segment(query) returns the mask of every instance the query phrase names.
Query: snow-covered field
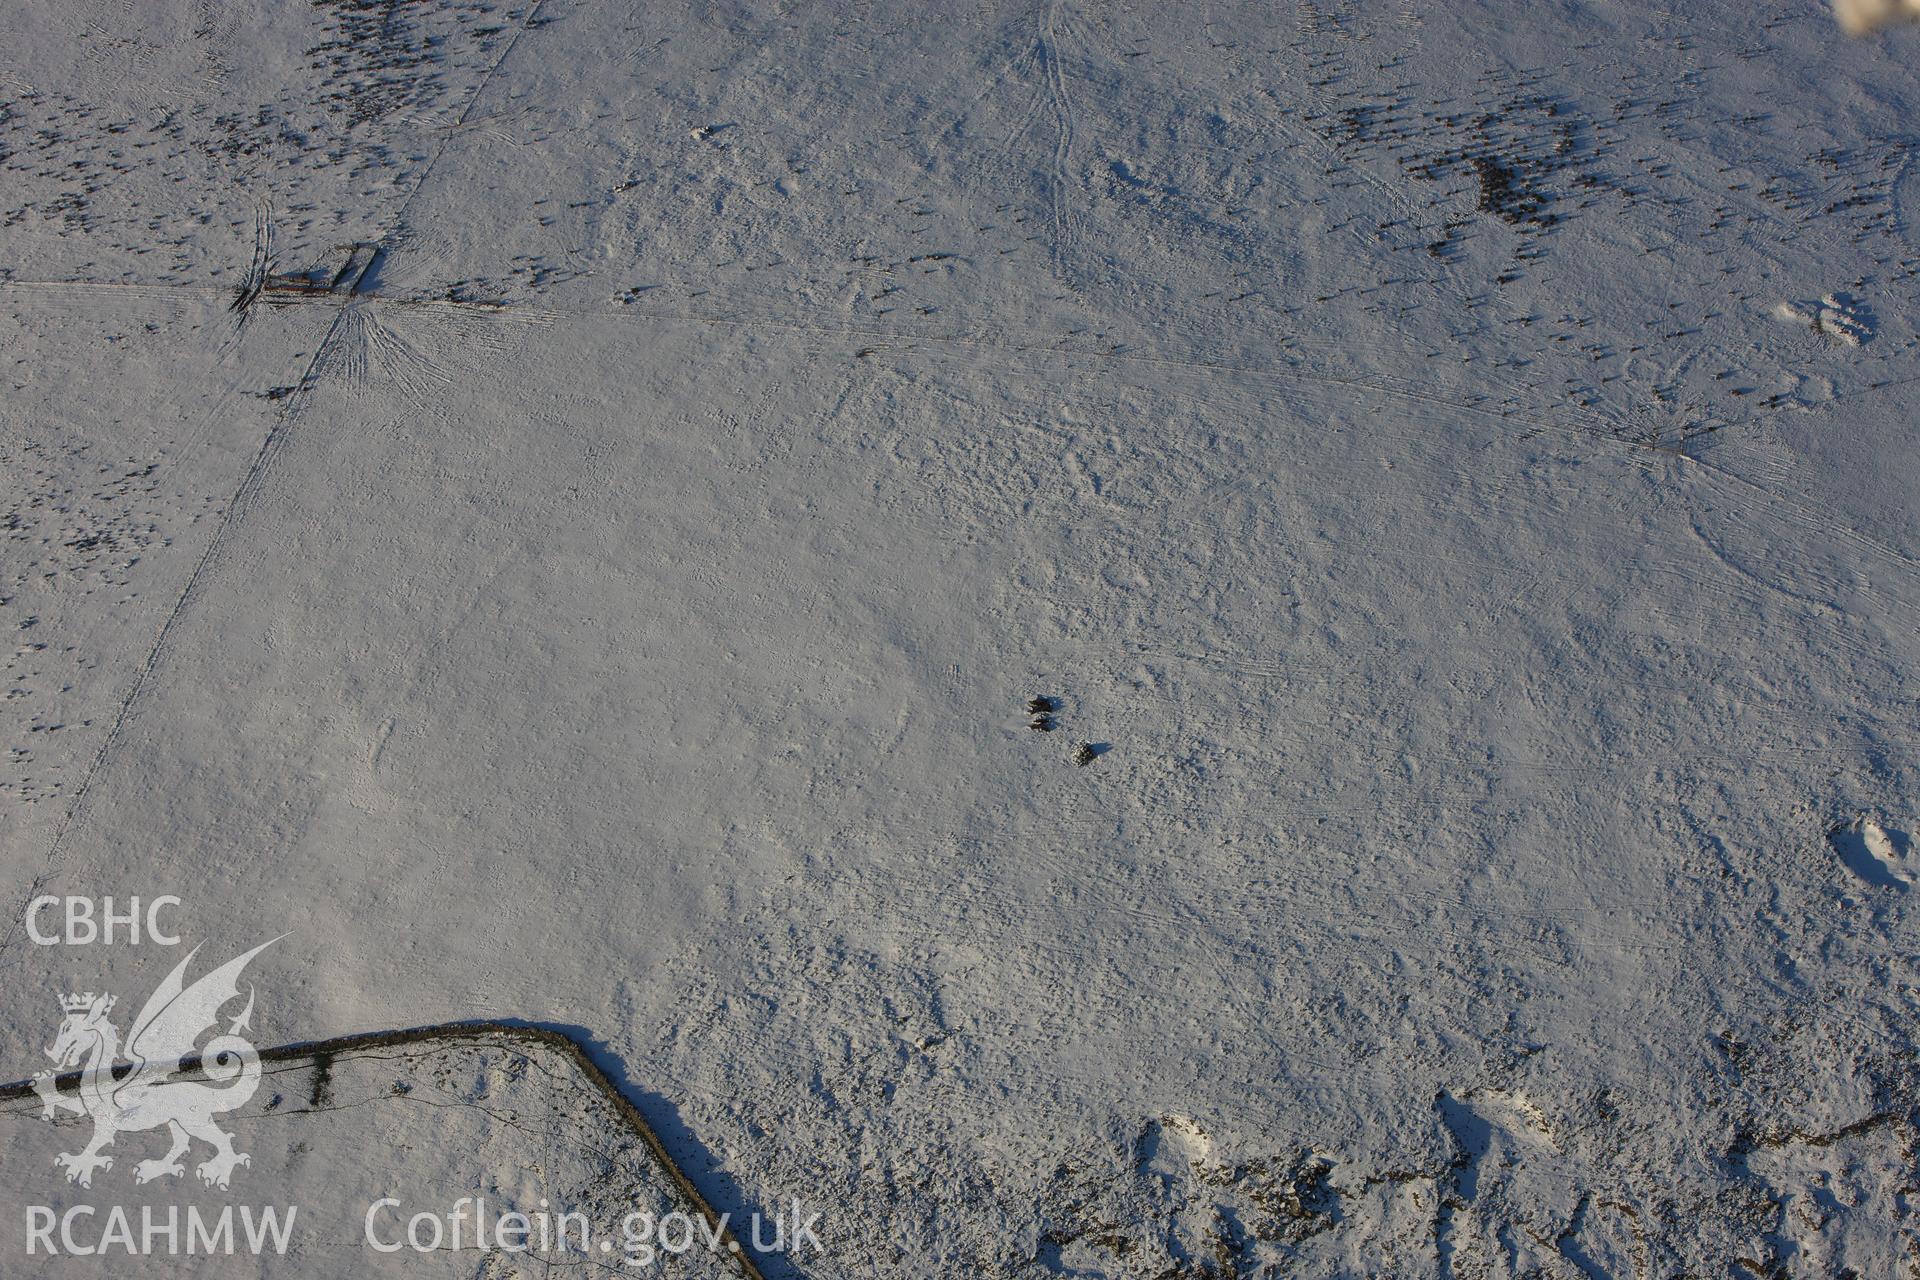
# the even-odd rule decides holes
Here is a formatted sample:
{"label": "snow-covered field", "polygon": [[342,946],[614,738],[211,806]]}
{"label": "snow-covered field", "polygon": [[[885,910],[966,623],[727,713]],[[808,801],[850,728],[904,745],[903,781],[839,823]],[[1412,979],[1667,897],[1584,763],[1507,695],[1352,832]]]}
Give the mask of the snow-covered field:
{"label": "snow-covered field", "polygon": [[[13,2],[0,57],[0,630],[6,631],[0,853],[12,901],[0,959],[0,1078],[43,1071],[67,992],[115,992],[121,1028],[194,943],[196,973],[284,933],[247,971],[259,1046],[477,1018],[555,1027],[589,1049],[719,1212],[809,1200],[825,1249],[762,1264],[768,1276],[1920,1276],[1916,1032],[1920,795],[1920,315],[1920,26],[1853,40],[1815,3],[1014,3]],[[161,1136],[127,1132],[88,1189],[66,1183],[48,1152],[77,1131],[8,1104],[0,1275],[116,1274],[114,1260],[28,1255],[31,1206],[298,1201],[311,1248],[154,1272],[344,1278],[393,1264],[352,1244],[384,1169],[445,1196],[580,1187],[587,1165],[462,1135],[480,1090],[347,1123],[251,1124],[231,1189],[132,1179]],[[170,896],[181,945],[36,946],[23,908],[38,897]],[[557,1133],[567,1088],[543,1088],[497,1114]],[[549,1274],[484,1252],[420,1274]]]}

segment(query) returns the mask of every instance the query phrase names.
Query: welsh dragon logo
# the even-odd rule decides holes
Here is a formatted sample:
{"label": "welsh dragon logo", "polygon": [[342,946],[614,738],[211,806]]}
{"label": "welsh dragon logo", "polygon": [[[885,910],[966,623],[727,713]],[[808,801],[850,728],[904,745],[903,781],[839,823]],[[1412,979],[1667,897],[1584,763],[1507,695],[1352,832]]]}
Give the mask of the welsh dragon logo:
{"label": "welsh dragon logo", "polygon": [[[257,1049],[238,1033],[250,1029],[255,994],[249,984],[247,1004],[226,1030],[195,1051],[201,1034],[217,1027],[222,1006],[239,996],[239,980],[245,966],[272,942],[260,945],[186,986],[184,976],[198,946],[159,984],[132,1024],[123,1049],[118,1029],[109,1019],[116,998],[91,992],[60,997],[65,1020],[47,1054],[64,1071],[82,1063],[77,1097],[58,1091],[55,1071],[37,1072],[32,1083],[48,1120],[61,1111],[90,1115],[95,1125],[91,1141],[79,1152],[55,1157],[70,1182],[89,1188],[95,1170],[112,1168],[113,1158],[103,1152],[120,1132],[167,1128],[172,1144],[163,1156],[136,1163],[136,1183],[185,1173],[182,1161],[195,1138],[213,1148],[213,1155],[195,1169],[201,1182],[226,1190],[235,1167],[250,1164],[250,1157],[233,1149],[233,1136],[214,1123],[215,1116],[241,1108],[257,1090],[261,1072]],[[198,1056],[202,1079],[179,1079],[184,1061]],[[122,1056],[131,1064],[115,1071]]]}

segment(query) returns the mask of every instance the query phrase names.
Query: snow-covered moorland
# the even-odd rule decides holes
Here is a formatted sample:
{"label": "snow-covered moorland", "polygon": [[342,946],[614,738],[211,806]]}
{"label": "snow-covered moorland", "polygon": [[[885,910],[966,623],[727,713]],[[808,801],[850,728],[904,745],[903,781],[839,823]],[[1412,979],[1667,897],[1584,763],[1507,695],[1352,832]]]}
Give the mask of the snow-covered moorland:
{"label": "snow-covered moorland", "polygon": [[[144,1002],[196,943],[195,975],[269,940],[217,1025],[262,1047],[473,1019],[550,1029],[578,1046],[665,1146],[665,1164],[562,1059],[451,1047],[389,1063],[377,1043],[287,1061],[305,1083],[259,1081],[224,1188],[163,1170],[166,1137],[128,1128],[82,1187],[67,1156],[88,1128],[9,1095],[0,1275],[536,1274],[533,1254],[377,1252],[362,1228],[380,1197],[648,1198],[745,1217],[805,1197],[823,1247],[759,1262],[767,1276],[1914,1277],[1920,822],[1920,517],[1914,487],[1920,383],[1920,26],[1851,39],[1819,4],[1507,3],[712,3],[14,2],[0,59],[1,862],[12,897],[0,947],[1,1078],[81,1067],[86,1024],[137,1042]],[[35,1209],[297,1203],[294,1248],[229,1258],[48,1256]],[[63,946],[65,903],[167,896],[166,937]],[[366,1113],[329,1120],[336,1069]],[[540,1265],[632,1267],[556,1246]]]}

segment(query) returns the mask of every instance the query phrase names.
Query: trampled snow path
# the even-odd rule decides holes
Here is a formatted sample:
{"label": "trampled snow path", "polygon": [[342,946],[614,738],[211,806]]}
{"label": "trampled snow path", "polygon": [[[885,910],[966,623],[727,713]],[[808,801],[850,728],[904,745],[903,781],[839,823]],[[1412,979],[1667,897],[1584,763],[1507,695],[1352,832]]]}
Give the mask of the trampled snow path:
{"label": "trampled snow path", "polygon": [[[1687,1268],[1886,1273],[1914,1230],[1894,1175],[1911,1143],[1913,895],[1831,833],[1859,815],[1912,832],[1920,542],[1912,500],[1911,31],[1850,44],[1811,6],[1689,16],[1635,3],[1580,11],[1018,7],[625,10],[550,1],[537,8],[102,15],[88,41],[37,17],[0,62],[9,557],[0,615],[12,628],[3,853],[18,894],[180,894],[191,939],[297,932],[260,980],[270,1040],[488,1016],[587,1026],[685,1121],[680,1160],[720,1207],[830,1190],[834,1248],[808,1275],[1233,1272],[1624,1275]],[[159,950],[34,948],[13,939],[0,1011],[24,1076],[65,989],[151,986]],[[350,244],[382,246],[365,288],[231,308],[267,209],[277,272],[320,270]],[[1828,299],[1873,327],[1857,347],[1772,312]],[[1062,699],[1058,733],[1028,733],[1017,711],[1037,691]]]}

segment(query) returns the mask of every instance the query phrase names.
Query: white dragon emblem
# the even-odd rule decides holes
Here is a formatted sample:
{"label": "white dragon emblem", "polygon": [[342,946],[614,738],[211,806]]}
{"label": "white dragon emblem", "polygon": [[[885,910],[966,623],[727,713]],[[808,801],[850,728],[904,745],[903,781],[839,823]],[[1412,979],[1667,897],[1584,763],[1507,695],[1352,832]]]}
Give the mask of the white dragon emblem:
{"label": "white dragon emblem", "polygon": [[[245,967],[271,941],[243,954],[186,986],[182,980],[198,946],[158,985],[129,1029],[123,1056],[132,1064],[117,1074],[114,1066],[123,1054],[118,1030],[108,1018],[116,999],[90,992],[60,997],[65,1020],[47,1054],[63,1071],[83,1062],[77,1097],[59,1092],[55,1071],[37,1072],[32,1083],[48,1120],[61,1111],[91,1115],[95,1126],[91,1141],[79,1153],[62,1153],[55,1158],[70,1182],[89,1188],[95,1170],[112,1168],[112,1157],[102,1153],[120,1132],[167,1127],[172,1145],[161,1158],[138,1161],[134,1178],[140,1183],[185,1172],[181,1159],[196,1138],[211,1146],[215,1153],[195,1170],[203,1183],[226,1190],[235,1167],[250,1164],[250,1156],[234,1151],[231,1135],[214,1123],[213,1117],[243,1106],[257,1089],[261,1072],[257,1050],[239,1032],[250,1027],[255,995],[249,985],[247,1006],[227,1028],[195,1053],[200,1034],[217,1027],[221,1007],[239,995],[239,978]],[[198,1056],[205,1079],[176,1079],[185,1058]]]}

